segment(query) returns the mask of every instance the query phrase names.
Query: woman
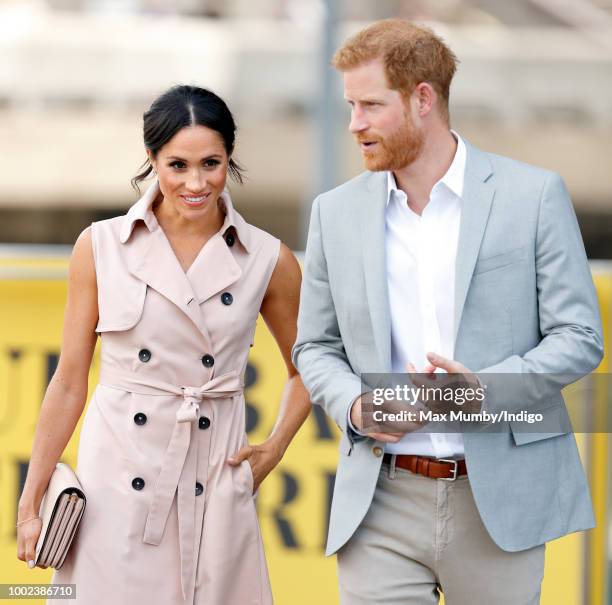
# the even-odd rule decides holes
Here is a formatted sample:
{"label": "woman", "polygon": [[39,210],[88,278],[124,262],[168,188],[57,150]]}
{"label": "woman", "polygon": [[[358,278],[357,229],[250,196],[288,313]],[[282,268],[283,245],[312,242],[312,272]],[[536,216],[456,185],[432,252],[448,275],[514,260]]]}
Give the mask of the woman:
{"label": "woman", "polygon": [[[41,499],[53,469],[73,431],[86,401],[88,373],[97,337],[101,335],[101,374],[85,417],[80,438],[77,473],[88,499],[87,509],[63,567],[55,573],[54,583],[76,583],[77,602],[89,605],[113,603],[239,605],[272,603],[272,598],[252,494],[277,463],[310,410],[309,398],[289,356],[295,338],[300,280],[300,268],[289,249],[272,236],[246,223],[233,207],[225,186],[227,174],[242,182],[241,169],[232,158],[235,136],[235,123],[225,103],[210,91],[190,86],[176,86],[158,98],[144,115],[144,139],[148,160],[135,185],[154,172],[156,181],[126,215],[95,223],[78,237],[70,263],[68,293],[61,358],[46,394],[37,427],[31,461],[18,512],[18,557],[31,565],[42,524],[38,516]],[[262,445],[250,446],[246,442],[243,377],[257,317],[260,311],[275,338],[289,372],[275,428]]]}

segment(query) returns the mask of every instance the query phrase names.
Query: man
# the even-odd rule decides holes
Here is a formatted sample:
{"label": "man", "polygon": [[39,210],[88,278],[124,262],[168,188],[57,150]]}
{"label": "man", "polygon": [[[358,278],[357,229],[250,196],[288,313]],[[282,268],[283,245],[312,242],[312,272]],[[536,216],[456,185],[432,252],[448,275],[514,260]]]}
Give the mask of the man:
{"label": "man", "polygon": [[[456,67],[456,57],[433,32],[398,19],[373,23],[344,44],[332,62],[343,73],[345,97],[351,108],[350,130],[359,145],[367,171],[315,200],[311,218],[294,361],[315,403],[321,404],[341,429],[340,454],[330,520],[327,554],[337,553],[342,604],[435,604],[442,589],[447,605],[525,605],[539,602],[546,541],[595,525],[588,489],[572,432],[523,432],[518,424],[507,423],[502,431],[453,433],[362,433],[360,374],[407,371],[537,375],[587,374],[600,363],[603,347],[597,300],[575,215],[563,182],[557,174],[477,150],[449,128],[448,93]],[[551,406],[555,413],[565,411],[563,402]]]}

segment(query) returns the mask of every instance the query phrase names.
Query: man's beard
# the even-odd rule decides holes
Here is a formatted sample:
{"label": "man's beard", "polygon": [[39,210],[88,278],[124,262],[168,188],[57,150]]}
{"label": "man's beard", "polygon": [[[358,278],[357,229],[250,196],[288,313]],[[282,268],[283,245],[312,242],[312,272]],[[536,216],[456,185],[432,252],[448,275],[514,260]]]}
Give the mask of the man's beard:
{"label": "man's beard", "polygon": [[358,142],[364,141],[376,141],[376,148],[371,152],[361,150],[366,169],[373,171],[394,171],[399,170],[413,163],[419,156],[423,148],[424,138],[422,131],[415,128],[410,116],[406,113],[406,118],[403,124],[391,135],[385,138],[362,135],[357,137]]}

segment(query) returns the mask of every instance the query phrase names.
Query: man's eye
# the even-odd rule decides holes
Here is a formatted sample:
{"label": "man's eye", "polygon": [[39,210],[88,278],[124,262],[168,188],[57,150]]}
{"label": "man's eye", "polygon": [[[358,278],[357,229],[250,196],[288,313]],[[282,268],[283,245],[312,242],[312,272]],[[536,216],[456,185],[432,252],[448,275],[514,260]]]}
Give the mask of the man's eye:
{"label": "man's eye", "polygon": [[174,161],[169,164],[171,168],[172,167],[177,169],[181,169],[185,168],[185,163],[181,161]]}

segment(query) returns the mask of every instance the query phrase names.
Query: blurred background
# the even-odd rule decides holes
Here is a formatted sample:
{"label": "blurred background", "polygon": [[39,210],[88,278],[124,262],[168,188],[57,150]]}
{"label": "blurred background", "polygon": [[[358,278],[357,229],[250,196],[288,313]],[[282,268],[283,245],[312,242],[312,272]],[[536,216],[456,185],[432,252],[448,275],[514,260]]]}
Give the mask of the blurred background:
{"label": "blurred background", "polygon": [[342,100],[341,80],[327,65],[337,43],[369,21],[394,15],[425,22],[444,37],[461,61],[451,92],[452,126],[475,145],[558,171],[569,184],[590,258],[612,258],[612,0],[257,0],[0,0],[0,242],[73,243],[79,232],[92,221],[122,213],[136,198],[128,182],[144,159],[141,134],[142,114],[154,97],[174,83],[192,83],[211,88],[227,100],[240,126],[236,154],[249,170],[249,183],[232,189],[238,207],[249,220],[274,233],[296,250],[304,246],[303,216],[314,195],[361,171],[359,153],[347,132],[348,109]]}
{"label": "blurred background", "polygon": [[[612,217],[612,0],[99,0],[0,0],[0,564],[0,582],[47,581],[51,575],[40,570],[29,575],[14,558],[14,509],[25,475],[34,425],[42,394],[58,360],[68,253],[78,234],[91,222],[124,213],[137,197],[129,184],[145,157],[142,142],[142,113],[159,93],[179,82],[212,88],[228,102],[240,127],[235,156],[249,170],[246,184],[230,186],[237,209],[250,221],[276,235],[296,251],[303,250],[310,205],[315,195],[361,172],[360,155],[347,130],[349,111],[343,100],[341,79],[328,65],[340,42],[372,20],[398,16],[424,23],[440,34],[459,57],[460,65],[451,90],[451,126],[476,146],[560,172],[571,192],[600,297],[608,352],[612,325]],[[335,427],[315,411],[284,462],[261,490],[259,509],[277,603],[337,602],[335,567],[322,553],[335,466]],[[579,448],[589,476],[598,522],[597,530],[559,540],[548,547],[544,605],[612,605],[609,577],[612,530],[609,511],[611,496],[609,435],[578,435]],[[264,327],[251,364],[250,409],[256,421],[249,428],[249,439],[263,439],[274,420],[268,402],[280,393],[282,364]],[[75,439],[66,452],[66,460],[75,463]],[[609,371],[609,354],[599,370]],[[14,409],[27,410],[15,420]]]}

